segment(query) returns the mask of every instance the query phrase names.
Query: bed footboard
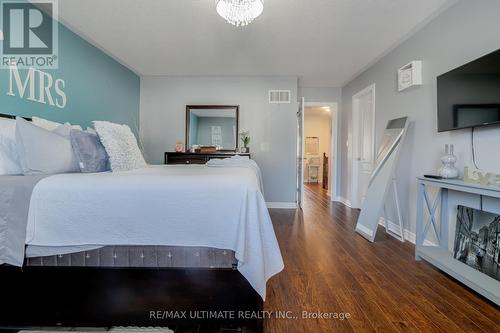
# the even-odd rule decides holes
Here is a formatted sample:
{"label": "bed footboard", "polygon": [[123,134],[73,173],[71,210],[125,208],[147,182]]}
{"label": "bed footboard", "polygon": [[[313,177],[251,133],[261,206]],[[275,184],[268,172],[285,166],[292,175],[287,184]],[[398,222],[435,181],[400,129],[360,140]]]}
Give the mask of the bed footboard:
{"label": "bed footboard", "polygon": [[246,327],[248,331],[262,332],[263,320],[257,317],[263,307],[262,299],[239,272],[233,269],[186,269],[171,268],[167,269],[46,267],[29,267],[19,268],[0,265],[0,329],[12,329],[30,327],[100,327],[123,326],[151,326],[175,328],[180,325],[202,325],[228,327]]}

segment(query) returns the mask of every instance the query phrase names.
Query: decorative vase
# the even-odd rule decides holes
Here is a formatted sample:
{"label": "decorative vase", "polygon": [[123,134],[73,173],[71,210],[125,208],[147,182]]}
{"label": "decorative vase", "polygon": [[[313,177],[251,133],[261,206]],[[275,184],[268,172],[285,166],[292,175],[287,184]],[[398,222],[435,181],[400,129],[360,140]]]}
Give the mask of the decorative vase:
{"label": "decorative vase", "polygon": [[453,144],[446,144],[445,147],[445,153],[446,153],[441,159],[441,161],[443,165],[438,171],[438,175],[446,179],[452,179],[457,178],[459,173],[457,167],[456,169],[455,164],[457,160],[456,156],[452,153],[454,153],[454,148]]}
{"label": "decorative vase", "polygon": [[182,141],[177,141],[175,147],[175,152],[181,152],[185,149],[184,148]]}
{"label": "decorative vase", "polygon": [[248,147],[241,147],[240,149],[240,153],[248,153],[250,152],[250,148]]}

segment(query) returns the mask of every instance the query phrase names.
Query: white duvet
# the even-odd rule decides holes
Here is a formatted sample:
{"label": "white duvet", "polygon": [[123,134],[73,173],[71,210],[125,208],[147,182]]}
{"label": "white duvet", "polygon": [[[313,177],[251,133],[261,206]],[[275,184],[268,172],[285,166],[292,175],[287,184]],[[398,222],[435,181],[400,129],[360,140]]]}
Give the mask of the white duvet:
{"label": "white duvet", "polygon": [[238,269],[265,300],[267,280],[282,270],[284,266],[269,214],[261,192],[259,176],[252,168],[240,167],[210,167],[198,165],[184,166],[151,166],[141,169],[118,173],[82,174],[65,174],[50,176],[40,181],[33,190],[29,211],[26,244],[40,246],[153,245],[180,246],[203,246],[234,250],[238,262]]}

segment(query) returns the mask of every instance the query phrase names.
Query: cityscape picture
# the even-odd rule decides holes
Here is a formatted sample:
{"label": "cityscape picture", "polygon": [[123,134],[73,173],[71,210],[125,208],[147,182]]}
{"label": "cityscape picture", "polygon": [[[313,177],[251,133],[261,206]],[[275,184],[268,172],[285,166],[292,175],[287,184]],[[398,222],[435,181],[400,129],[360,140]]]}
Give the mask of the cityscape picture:
{"label": "cityscape picture", "polygon": [[458,206],[456,233],[454,249],[454,258],[500,281],[500,215],[495,214],[462,206]]}

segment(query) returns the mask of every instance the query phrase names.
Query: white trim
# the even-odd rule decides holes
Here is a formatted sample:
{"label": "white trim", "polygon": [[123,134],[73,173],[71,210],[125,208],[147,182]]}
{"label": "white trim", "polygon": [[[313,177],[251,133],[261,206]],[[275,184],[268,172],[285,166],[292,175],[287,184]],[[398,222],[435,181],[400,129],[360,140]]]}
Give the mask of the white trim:
{"label": "white trim", "polygon": [[350,208],[352,208],[352,206],[350,200],[347,199],[340,196],[334,196],[336,197],[332,197],[332,201],[337,202],[339,202],[345,205]]}
{"label": "white trim", "polygon": [[332,132],[330,136],[331,137],[329,157],[330,161],[329,161],[331,177],[329,177],[328,194],[332,201],[337,201],[332,198],[337,197],[339,191],[338,185],[340,184],[339,179],[340,174],[339,170],[341,163],[341,157],[339,153],[338,145],[340,142],[340,134],[338,129],[339,125],[339,119],[338,102],[305,102],[303,107],[330,107],[331,113],[331,130]]}
{"label": "white trim", "polygon": [[[297,189],[296,206],[300,209],[302,209],[304,201],[304,168],[305,136],[304,138],[305,128],[304,122],[305,120],[305,98],[301,97],[299,104],[299,109],[297,113],[297,142],[296,146],[297,152],[296,167],[297,183],[296,185]],[[300,156],[300,164],[298,161]],[[299,172],[299,165],[300,167],[300,175]]]}
{"label": "white trim", "polygon": [[359,154],[358,150],[359,146],[358,138],[358,134],[360,130],[359,125],[359,99],[370,92],[372,95],[372,146],[372,160],[374,160],[375,152],[375,131],[376,103],[375,97],[376,95],[376,89],[375,82],[352,96],[352,116],[351,131],[352,135],[350,144],[351,150],[351,202],[354,208],[360,208],[358,188],[359,164],[357,160]]}
{"label": "white trim", "polygon": [[266,202],[267,208],[272,209],[296,209],[297,207],[297,203],[295,202]]}
{"label": "white trim", "polygon": [[[416,236],[415,233],[405,228],[403,229],[404,239],[406,240],[414,244],[415,244],[416,240]],[[390,231],[394,233],[399,233],[399,226],[390,220],[386,220]],[[424,243],[425,246],[438,246],[437,244],[428,240],[425,240]],[[385,218],[380,216],[379,221],[379,225],[385,227]]]}

